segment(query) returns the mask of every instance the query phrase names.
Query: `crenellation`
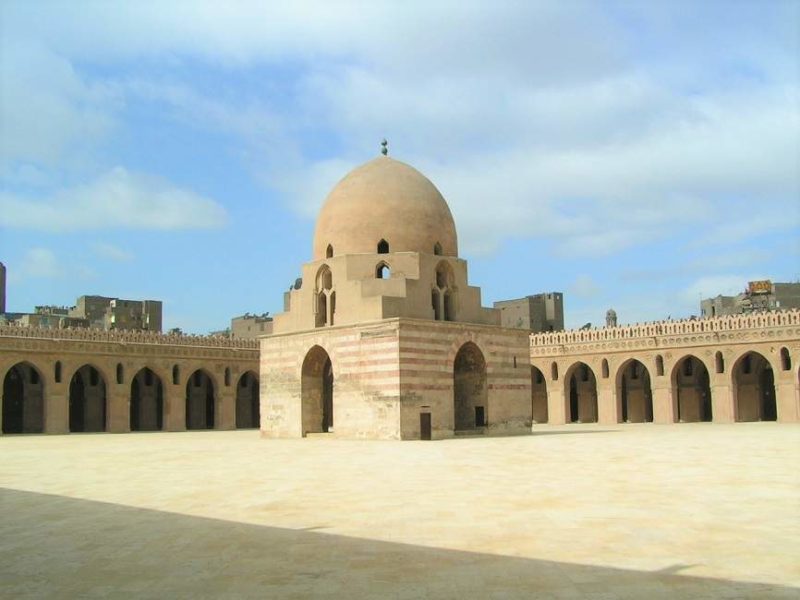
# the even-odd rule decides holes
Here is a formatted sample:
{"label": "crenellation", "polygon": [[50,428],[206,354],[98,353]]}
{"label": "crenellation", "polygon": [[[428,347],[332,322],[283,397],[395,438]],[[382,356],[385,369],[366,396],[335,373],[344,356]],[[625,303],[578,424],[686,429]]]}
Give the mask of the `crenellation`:
{"label": "crenellation", "polygon": [[106,331],[89,329],[58,329],[31,327],[22,327],[10,325],[2,325],[0,329],[0,337],[26,338],[60,340],[80,340],[98,342],[112,342],[120,344],[136,343],[141,344],[171,345],[216,348],[247,349],[258,350],[258,340],[244,339],[232,339],[214,336],[164,334],[155,332],[115,330]]}

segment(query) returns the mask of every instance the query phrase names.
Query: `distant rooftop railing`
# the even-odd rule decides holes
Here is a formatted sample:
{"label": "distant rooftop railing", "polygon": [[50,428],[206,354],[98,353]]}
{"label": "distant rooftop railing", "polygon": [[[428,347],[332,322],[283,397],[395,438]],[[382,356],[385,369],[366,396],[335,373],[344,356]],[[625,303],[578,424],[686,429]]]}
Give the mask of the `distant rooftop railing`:
{"label": "distant rooftop railing", "polygon": [[67,328],[63,329],[6,325],[0,327],[0,337],[21,337],[43,339],[56,339],[124,343],[189,346],[257,350],[259,346],[258,340],[246,339],[231,339],[219,336],[206,336],[196,335],[161,333],[142,331],[115,330],[109,331],[81,328]]}
{"label": "distant rooftop railing", "polygon": [[800,325],[800,309],[760,312],[743,315],[732,315],[697,319],[669,320],[624,326],[596,328],[584,330],[572,330],[531,334],[530,341],[532,346],[542,346],[651,337],[658,336],[710,332],[719,332],[791,325]]}

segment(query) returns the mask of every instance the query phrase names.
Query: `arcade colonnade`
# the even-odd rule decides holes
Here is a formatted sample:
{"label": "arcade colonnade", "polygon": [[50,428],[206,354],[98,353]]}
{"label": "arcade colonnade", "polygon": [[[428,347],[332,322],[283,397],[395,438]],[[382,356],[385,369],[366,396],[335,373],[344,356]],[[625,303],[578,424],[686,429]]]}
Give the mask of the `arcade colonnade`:
{"label": "arcade colonnade", "polygon": [[166,430],[256,428],[259,421],[258,353],[255,342],[213,338],[118,332],[101,332],[10,327],[0,327],[0,373],[3,433],[56,433],[101,431],[116,432]]}
{"label": "arcade colonnade", "polygon": [[598,422],[603,423],[645,422],[668,423],[707,421],[723,423],[750,421],[800,422],[800,310],[775,313],[675,322],[664,322],[637,326],[531,335],[531,363],[532,413],[534,423]]}

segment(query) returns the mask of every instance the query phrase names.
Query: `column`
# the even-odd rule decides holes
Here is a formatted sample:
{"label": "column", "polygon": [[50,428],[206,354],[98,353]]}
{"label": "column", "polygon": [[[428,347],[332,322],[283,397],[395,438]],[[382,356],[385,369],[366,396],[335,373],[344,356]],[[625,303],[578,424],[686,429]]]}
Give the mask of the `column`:
{"label": "column", "polygon": [[667,381],[659,385],[654,382],[651,385],[653,408],[653,423],[669,424],[676,422],[676,411],[675,406],[676,400],[673,396],[672,388]]}
{"label": "column", "polygon": [[605,424],[615,424],[619,423],[619,412],[617,394],[611,378],[598,380],[597,391],[598,415],[598,423]]}
{"label": "column", "polygon": [[566,418],[564,394],[564,388],[562,383],[550,381],[547,388],[548,404],[548,423],[555,425],[562,425],[566,423]]}
{"label": "column", "polygon": [[712,417],[712,421],[716,423],[731,423],[735,422],[735,416],[734,399],[731,387],[726,381],[722,382],[712,382],[711,386]]}
{"label": "column", "polygon": [[117,433],[130,432],[130,405],[129,386],[125,384],[117,384],[113,383],[106,386],[107,431]]}
{"label": "column", "polygon": [[[800,389],[796,381],[794,381],[794,371],[781,372],[779,377],[775,380],[777,417],[779,422],[796,422],[800,421]],[[783,376],[788,374],[788,378]]]}
{"label": "column", "polygon": [[53,382],[45,388],[44,409],[44,432],[50,434],[61,434],[69,432],[69,384],[63,382],[59,384]]}
{"label": "column", "polygon": [[186,410],[185,385],[168,383],[164,386],[163,393],[164,408],[165,412],[164,419],[164,429],[168,431],[186,431]]}
{"label": "column", "polygon": [[215,418],[215,429],[222,430],[230,430],[235,429],[235,386],[221,387],[217,400],[217,406]]}

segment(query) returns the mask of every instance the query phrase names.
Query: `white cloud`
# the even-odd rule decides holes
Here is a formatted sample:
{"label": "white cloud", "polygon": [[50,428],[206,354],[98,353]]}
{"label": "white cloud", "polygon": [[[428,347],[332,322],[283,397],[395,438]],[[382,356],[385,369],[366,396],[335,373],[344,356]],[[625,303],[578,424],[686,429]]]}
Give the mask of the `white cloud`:
{"label": "white cloud", "polygon": [[[22,42],[5,40],[0,47],[0,158],[6,165],[4,170],[9,172],[15,162],[53,165],[63,161],[72,162],[78,161],[82,154],[108,135],[114,126],[114,109],[118,101],[105,85],[86,82],[75,70],[70,61],[48,50],[44,45],[28,40]],[[17,166],[14,170],[30,171],[31,167]],[[0,38],[6,36],[6,30],[0,30]]]}
{"label": "white cloud", "polygon": [[92,243],[92,249],[96,256],[116,262],[131,262],[135,257],[132,253],[109,243],[99,242]]}
{"label": "white cloud", "polygon": [[121,167],[117,167],[89,183],[59,191],[44,199],[33,199],[0,192],[0,226],[48,231],[71,231],[115,228],[168,230],[179,229],[216,228],[227,224],[227,214],[224,208],[213,200],[176,187],[161,179],[144,175],[131,173]]}
{"label": "white cloud", "polygon": [[[288,204],[304,215],[314,216],[329,189],[347,170],[377,152],[377,141],[387,135],[392,154],[418,167],[438,185],[450,203],[459,228],[462,254],[491,253],[508,237],[547,237],[557,257],[605,257],[687,230],[699,237],[695,245],[720,244],[800,225],[800,148],[797,67],[798,35],[789,26],[798,10],[792,3],[757,10],[745,5],[623,5],[610,12],[593,3],[525,2],[497,6],[482,2],[292,4],[198,3],[190,13],[179,3],[97,3],[80,7],[53,4],[45,21],[23,3],[6,7],[8,39],[18,44],[18,31],[47,42],[52,52],[34,63],[33,73],[55,72],[54,104],[68,109],[42,108],[59,133],[54,143],[15,154],[35,156],[85,131],[87,140],[101,134],[113,110],[95,110],[123,99],[163,103],[180,123],[226,131],[240,139],[243,158],[259,180],[283,193]],[[280,75],[270,75],[268,98],[291,97],[281,111],[264,99],[238,95],[239,88],[202,93],[189,84],[136,78],[90,85],[64,57],[104,65],[153,57],[175,66],[194,59],[230,74],[255,66],[279,66]],[[335,150],[306,152],[298,139],[318,136],[335,140]]]}

